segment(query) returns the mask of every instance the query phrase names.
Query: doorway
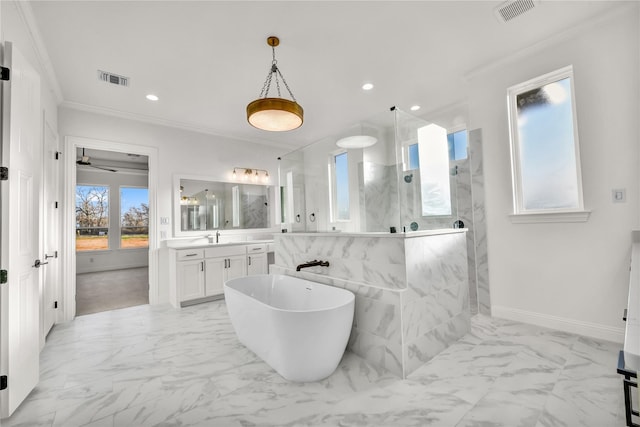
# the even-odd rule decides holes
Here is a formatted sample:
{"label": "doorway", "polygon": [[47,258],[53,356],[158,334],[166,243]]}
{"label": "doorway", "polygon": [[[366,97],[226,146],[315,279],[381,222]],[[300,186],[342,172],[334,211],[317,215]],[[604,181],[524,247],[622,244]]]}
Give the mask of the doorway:
{"label": "doorway", "polygon": [[157,302],[157,239],[155,235],[157,227],[155,219],[157,148],[74,137],[66,137],[65,152],[71,154],[65,157],[65,197],[64,252],[65,256],[64,275],[64,320],[72,320],[75,316]]}
{"label": "doorway", "polygon": [[149,303],[148,268],[149,201],[148,194],[148,157],[143,155],[102,150],[83,147],[76,147],[75,232],[76,260],[76,316]]}

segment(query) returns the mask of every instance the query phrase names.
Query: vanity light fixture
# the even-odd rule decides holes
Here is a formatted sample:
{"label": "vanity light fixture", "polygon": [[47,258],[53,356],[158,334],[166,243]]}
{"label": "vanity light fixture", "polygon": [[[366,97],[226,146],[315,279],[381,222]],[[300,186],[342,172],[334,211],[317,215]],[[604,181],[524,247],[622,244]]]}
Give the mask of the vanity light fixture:
{"label": "vanity light fixture", "polygon": [[[275,57],[275,47],[279,45],[279,37],[271,36],[267,38],[267,44],[272,47],[272,61],[270,69],[258,99],[255,100],[248,104],[246,108],[248,122],[253,126],[259,129],[269,131],[287,131],[295,129],[301,126],[303,122],[303,108],[298,104],[287,83],[277,65],[277,61]],[[281,97],[280,86],[280,79],[281,79],[292,100],[286,99]],[[277,97],[269,97],[269,92],[274,76],[277,90]]]}
{"label": "vanity light fixture", "polygon": [[238,177],[238,172],[242,170],[241,177],[243,181],[247,181],[251,180],[255,182],[259,181],[262,177],[262,181],[266,183],[269,182],[269,174],[267,170],[251,168],[234,167],[232,173],[232,179],[237,181]]}

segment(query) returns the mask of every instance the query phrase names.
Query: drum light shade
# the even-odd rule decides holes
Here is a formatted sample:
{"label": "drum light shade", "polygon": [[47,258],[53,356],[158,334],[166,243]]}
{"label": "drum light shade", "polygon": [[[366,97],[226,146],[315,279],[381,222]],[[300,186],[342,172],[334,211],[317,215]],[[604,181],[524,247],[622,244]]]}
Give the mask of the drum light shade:
{"label": "drum light shade", "polygon": [[301,126],[303,122],[303,108],[296,102],[281,98],[261,98],[250,103],[247,107],[247,119],[250,124],[256,128],[268,131],[286,131],[295,129]]}

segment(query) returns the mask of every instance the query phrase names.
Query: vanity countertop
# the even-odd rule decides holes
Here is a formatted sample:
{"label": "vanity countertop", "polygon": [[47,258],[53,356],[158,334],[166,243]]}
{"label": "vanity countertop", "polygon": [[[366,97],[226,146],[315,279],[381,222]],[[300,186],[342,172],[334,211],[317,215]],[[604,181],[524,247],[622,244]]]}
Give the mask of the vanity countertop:
{"label": "vanity countertop", "polygon": [[234,241],[215,243],[208,243],[201,241],[205,239],[200,238],[198,239],[187,239],[167,240],[166,243],[167,248],[172,249],[186,249],[207,248],[232,246],[273,243],[273,240],[256,240],[238,241]]}

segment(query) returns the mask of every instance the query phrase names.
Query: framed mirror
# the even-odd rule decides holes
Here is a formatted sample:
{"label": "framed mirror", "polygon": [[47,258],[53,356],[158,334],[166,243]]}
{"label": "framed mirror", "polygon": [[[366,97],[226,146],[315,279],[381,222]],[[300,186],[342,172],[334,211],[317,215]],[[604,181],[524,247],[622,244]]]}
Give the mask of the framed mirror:
{"label": "framed mirror", "polygon": [[273,196],[273,186],[240,182],[226,182],[203,179],[202,177],[176,176],[174,180],[174,233],[176,237],[180,236],[201,235],[214,230],[244,230],[267,229],[274,227],[272,200]]}

